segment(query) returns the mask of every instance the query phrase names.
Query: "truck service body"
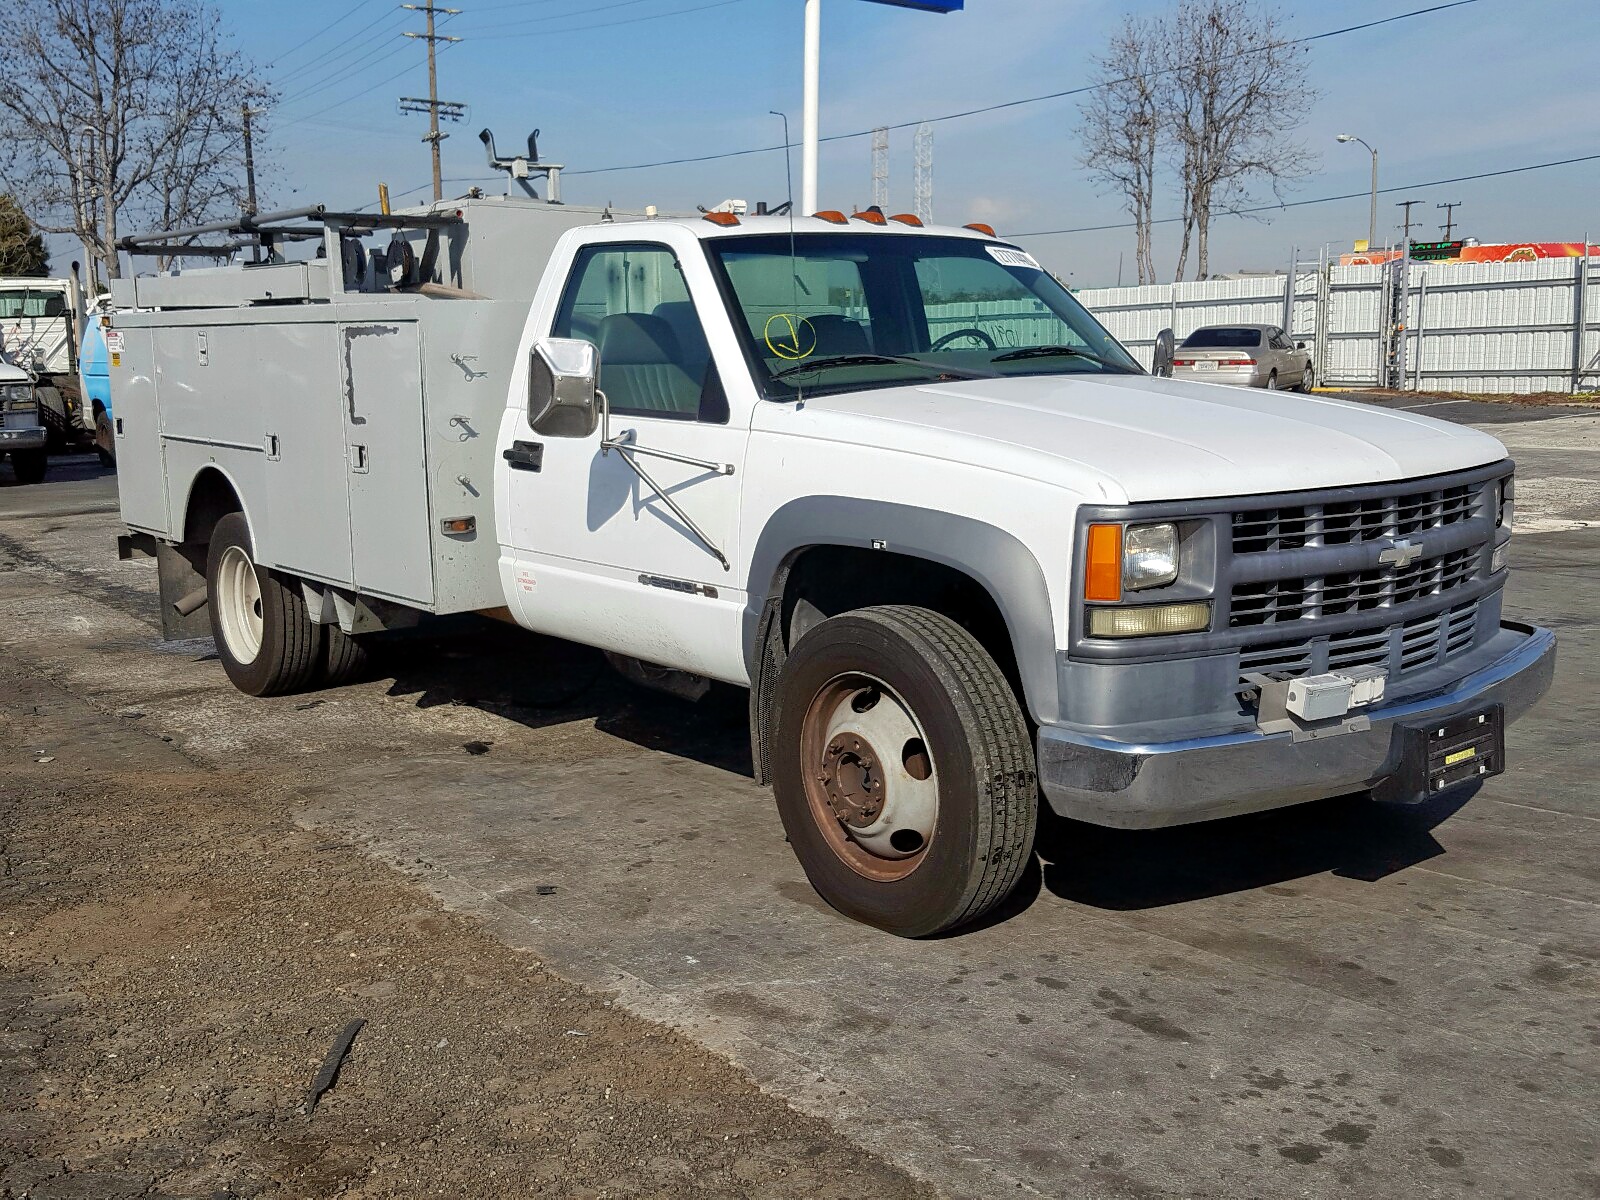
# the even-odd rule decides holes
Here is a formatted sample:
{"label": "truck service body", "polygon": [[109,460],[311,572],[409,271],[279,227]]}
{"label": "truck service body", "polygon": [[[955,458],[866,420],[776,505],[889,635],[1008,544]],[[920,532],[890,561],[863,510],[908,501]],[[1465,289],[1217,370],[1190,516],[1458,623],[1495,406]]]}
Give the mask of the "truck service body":
{"label": "truck service body", "polygon": [[169,633],[212,632],[233,681],[258,694],[339,681],[361,660],[361,636],[429,613],[496,612],[529,629],[599,647],[641,678],[691,691],[709,679],[750,688],[754,770],[773,785],[791,841],[817,890],[843,912],[901,934],[922,935],[975,919],[1009,892],[1029,855],[1039,794],[1062,816],[1122,827],[1161,827],[1364,790],[1406,802],[1504,769],[1503,727],[1543,695],[1554,667],[1553,635],[1501,619],[1513,467],[1495,438],[1407,412],[1150,377],[1024,252],[981,228],[934,228],[881,215],[646,219],[533,201],[476,198],[383,218],[309,210],[260,218],[248,233],[277,228],[320,240],[320,255],[118,281],[110,323],[124,349],[111,365],[125,550],[156,553]]}

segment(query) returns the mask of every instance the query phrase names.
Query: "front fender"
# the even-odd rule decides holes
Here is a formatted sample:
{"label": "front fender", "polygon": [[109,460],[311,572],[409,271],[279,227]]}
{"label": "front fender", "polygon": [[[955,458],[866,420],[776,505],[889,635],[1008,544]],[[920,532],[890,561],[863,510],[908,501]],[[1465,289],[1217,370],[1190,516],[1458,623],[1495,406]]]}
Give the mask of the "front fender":
{"label": "front fender", "polygon": [[1024,543],[998,526],[959,515],[883,501],[837,496],[809,496],[788,501],[770,515],[753,550],[743,627],[744,651],[752,680],[758,675],[760,621],[764,607],[780,587],[783,567],[799,550],[821,544],[885,550],[929,560],[962,572],[977,581],[995,602],[1008,629],[1029,712],[1037,723],[1050,724],[1060,719],[1054,627],[1049,591],[1039,561]]}

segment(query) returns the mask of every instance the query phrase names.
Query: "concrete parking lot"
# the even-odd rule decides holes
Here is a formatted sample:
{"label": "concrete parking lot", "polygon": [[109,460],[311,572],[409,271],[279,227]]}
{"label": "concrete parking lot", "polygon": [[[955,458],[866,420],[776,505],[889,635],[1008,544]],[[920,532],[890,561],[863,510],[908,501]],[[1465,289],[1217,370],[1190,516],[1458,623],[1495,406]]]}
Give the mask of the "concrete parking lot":
{"label": "concrete parking lot", "polygon": [[[137,735],[168,738],[193,762],[289,784],[298,823],[396,868],[511,947],[734,1060],[761,1085],[875,1154],[953,1195],[1172,1196],[1600,1196],[1600,798],[1595,791],[1600,558],[1600,417],[1589,411],[1446,403],[1424,412],[1490,428],[1520,462],[1508,615],[1556,628],[1562,643],[1553,693],[1508,735],[1509,770],[1476,793],[1400,810],[1350,799],[1154,834],[1124,833],[1047,820],[1024,889],[995,920],[939,941],[903,942],[839,919],[815,898],[787,847],[769,795],[750,780],[742,695],[717,692],[697,706],[629,688],[587,651],[469,620],[394,642],[377,680],[333,691],[261,701],[234,692],[204,642],[159,642],[153,565],[115,560],[115,480],[83,458],[38,488],[15,487],[0,466],[0,654],[113,722],[137,712]],[[61,727],[53,745],[0,746],[0,762],[74,755],[73,728]]]}

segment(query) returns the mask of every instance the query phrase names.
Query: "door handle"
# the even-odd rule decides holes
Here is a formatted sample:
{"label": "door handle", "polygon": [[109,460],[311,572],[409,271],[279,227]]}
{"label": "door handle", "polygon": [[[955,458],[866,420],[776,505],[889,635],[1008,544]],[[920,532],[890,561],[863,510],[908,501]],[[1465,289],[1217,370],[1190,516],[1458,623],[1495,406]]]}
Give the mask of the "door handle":
{"label": "door handle", "polygon": [[515,441],[511,447],[503,451],[502,457],[513,469],[539,472],[542,467],[543,444],[524,441]]}
{"label": "door handle", "polygon": [[367,473],[369,469],[369,463],[367,446],[363,444],[350,444],[349,449],[349,461],[351,471],[355,473]]}

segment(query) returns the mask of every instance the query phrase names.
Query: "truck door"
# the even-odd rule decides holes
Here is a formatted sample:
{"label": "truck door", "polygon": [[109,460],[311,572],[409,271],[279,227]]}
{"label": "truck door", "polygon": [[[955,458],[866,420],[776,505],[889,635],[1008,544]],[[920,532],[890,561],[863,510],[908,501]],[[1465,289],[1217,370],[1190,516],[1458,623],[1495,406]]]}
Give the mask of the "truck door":
{"label": "truck door", "polygon": [[[525,462],[500,473],[515,576],[507,582],[525,625],[643,659],[733,681],[745,679],[740,636],[743,602],[738,513],[749,413],[735,422],[693,293],[716,295],[703,257],[683,263],[668,245],[639,242],[598,242],[578,249],[548,331],[551,336],[587,339],[599,348],[600,388],[610,401],[610,436],[644,448],[715,464],[713,469],[645,454],[634,457],[653,483],[640,478],[618,450],[602,451],[603,430],[583,439],[539,437],[522,422],[513,438],[538,447],[538,469]],[[662,499],[665,492],[690,519],[693,529]],[[686,272],[702,275],[692,290]]]}
{"label": "truck door", "polygon": [[433,602],[432,564],[424,446],[419,332],[415,321],[382,321],[340,325],[345,431],[345,464],[348,486],[354,582],[359,591],[420,604]]}

